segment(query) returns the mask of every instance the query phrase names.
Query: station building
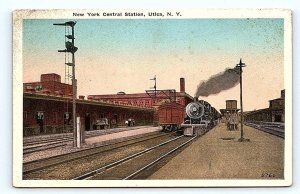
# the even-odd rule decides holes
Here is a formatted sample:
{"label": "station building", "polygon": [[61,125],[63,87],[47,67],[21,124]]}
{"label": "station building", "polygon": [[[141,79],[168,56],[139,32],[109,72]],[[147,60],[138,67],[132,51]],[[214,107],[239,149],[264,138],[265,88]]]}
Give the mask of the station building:
{"label": "station building", "polygon": [[246,121],[255,121],[274,122],[280,122],[284,123],[285,122],[284,117],[285,119],[285,90],[281,90],[281,93],[280,98],[269,100],[269,106],[268,108],[251,111],[248,112],[244,114],[245,120]]}
{"label": "station building", "polygon": [[[23,102],[23,135],[26,136],[44,134],[67,132],[71,132],[72,130],[72,85],[63,83],[62,84],[60,75],[54,74],[42,74],[39,82],[24,83]],[[130,118],[135,120],[136,125],[149,125],[153,124],[154,108],[145,106],[138,104],[126,104],[110,101],[102,101],[94,99],[87,99],[83,96],[79,96],[79,99],[76,100],[77,107],[76,111],[81,120],[82,127],[86,130],[92,130],[95,123],[104,119],[105,119],[109,127],[111,128],[125,125],[125,121]]]}
{"label": "station building", "polygon": [[[85,100],[85,96],[79,95],[76,101],[77,107],[76,111],[81,120],[82,127],[86,130],[92,130],[97,123],[104,120],[109,128],[125,126],[125,121],[129,119],[134,119],[136,125],[156,125],[158,121],[157,108],[162,104],[171,100],[175,101],[179,104],[184,106],[193,101],[193,97],[185,92],[185,79],[180,77],[180,93],[173,90],[151,90],[141,93],[127,94],[123,92],[109,95],[89,95]],[[40,81],[25,83],[23,85],[23,130],[24,136],[55,133],[70,132],[72,131],[72,89],[72,84],[61,83],[61,76],[57,74],[51,73],[49,74],[42,74]]]}

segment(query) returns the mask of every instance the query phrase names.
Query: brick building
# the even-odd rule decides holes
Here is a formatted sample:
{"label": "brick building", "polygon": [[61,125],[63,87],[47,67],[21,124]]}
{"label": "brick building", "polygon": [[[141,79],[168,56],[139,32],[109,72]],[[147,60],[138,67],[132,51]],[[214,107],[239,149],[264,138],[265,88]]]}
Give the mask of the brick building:
{"label": "brick building", "polygon": [[61,76],[57,74],[53,73],[48,73],[50,74],[42,74],[39,82],[34,82],[24,83],[23,86],[23,91],[26,92],[33,93],[31,92],[40,93],[53,95],[64,96],[72,96],[72,85],[63,83],[61,83]]}
{"label": "brick building", "polygon": [[[72,132],[72,118],[71,114],[72,110],[72,99],[69,97],[56,96],[37,93],[29,93],[25,92],[23,98],[23,123],[24,135],[35,135],[43,133],[51,133]],[[98,101],[81,99],[77,99],[77,114],[81,119],[82,127],[86,130],[92,130],[95,123],[103,118],[107,119],[109,128],[121,126],[125,126],[125,121],[130,118],[134,119],[137,125],[153,125],[153,116],[154,110],[151,108],[136,106],[131,106],[113,103],[100,102]],[[39,114],[43,115],[42,120],[42,124],[39,118]],[[65,116],[66,112],[70,114],[67,119]]]}
{"label": "brick building", "polygon": [[124,104],[129,105],[133,105],[149,107],[156,107],[156,108],[161,104],[166,101],[170,101],[171,97],[172,98],[178,103],[184,106],[193,101],[193,97],[192,97],[188,94],[185,91],[185,80],[184,78],[180,78],[180,92],[176,92],[175,90],[157,90],[155,96],[154,93],[156,91],[151,91],[151,93],[147,92],[143,93],[139,93],[127,94],[124,92],[118,92],[117,94],[101,95],[88,95],[88,99],[93,100],[97,100],[105,102],[110,102]]}
{"label": "brick building", "polygon": [[[72,114],[72,85],[61,83],[61,79],[60,75],[54,74],[42,74],[40,82],[36,82],[24,83],[23,102],[23,136],[54,133],[71,132],[72,130]],[[77,114],[81,119],[82,127],[86,130],[92,130],[96,123],[104,119],[106,120],[108,127],[112,128],[113,127],[124,126],[126,120],[130,118],[135,120],[136,125],[152,125],[153,121],[154,109],[150,107],[146,107],[141,105],[128,105],[116,102],[106,102],[95,99],[87,99],[86,101],[84,96],[79,96],[76,102],[77,106]]]}
{"label": "brick building", "polygon": [[[134,119],[137,125],[148,125],[157,124],[156,108],[166,101],[174,101],[184,106],[193,101],[193,98],[185,92],[185,82],[184,78],[180,78],[180,93],[173,90],[167,90],[147,91],[144,93],[126,94],[122,92],[110,95],[89,95],[87,99],[80,95],[76,102],[77,106],[77,114],[81,119],[82,126],[86,130],[92,130],[96,123],[100,120],[107,120],[109,127],[113,127],[124,126],[127,119]],[[61,83],[61,76],[57,74],[52,73],[48,74],[42,74],[39,82],[24,83],[23,104],[23,121],[24,135],[32,135],[44,133],[60,133],[64,131],[72,131],[71,121],[72,117],[72,85]]]}

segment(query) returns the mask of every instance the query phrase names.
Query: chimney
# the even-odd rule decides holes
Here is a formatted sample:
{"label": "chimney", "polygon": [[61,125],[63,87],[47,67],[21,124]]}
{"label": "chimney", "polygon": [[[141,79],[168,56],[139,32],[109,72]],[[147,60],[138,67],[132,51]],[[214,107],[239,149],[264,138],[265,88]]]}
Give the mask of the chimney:
{"label": "chimney", "polygon": [[285,89],[284,89],[282,90],[281,91],[281,98],[283,98],[284,100],[285,96]]}
{"label": "chimney", "polygon": [[180,78],[180,92],[185,92],[185,79],[184,78]]}
{"label": "chimney", "polygon": [[93,100],[95,98],[92,96],[88,96],[88,98],[87,96],[88,100]]}

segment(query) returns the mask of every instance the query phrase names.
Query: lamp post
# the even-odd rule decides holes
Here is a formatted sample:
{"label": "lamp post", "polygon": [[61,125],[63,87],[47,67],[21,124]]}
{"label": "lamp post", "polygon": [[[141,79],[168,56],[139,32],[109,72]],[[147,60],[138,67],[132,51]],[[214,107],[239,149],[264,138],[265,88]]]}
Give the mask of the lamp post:
{"label": "lamp post", "polygon": [[242,85],[242,75],[243,69],[241,68],[246,67],[245,63],[242,63],[242,59],[241,58],[239,64],[236,65],[236,69],[239,69],[240,81],[240,100],[241,116],[241,136],[238,141],[242,142],[247,141],[249,141],[249,139],[245,139],[244,137],[243,122],[243,95],[242,88],[243,90]]}
{"label": "lamp post", "polygon": [[76,106],[77,86],[77,82],[75,76],[75,53],[78,49],[79,48],[75,47],[74,42],[75,37],[74,36],[74,27],[76,24],[76,22],[72,21],[67,21],[69,22],[61,23],[56,23],[52,25],[71,27],[72,31],[72,34],[70,35],[65,35],[71,42],[70,41],[66,41],[65,44],[66,49],[62,50],[58,50],[58,52],[67,52],[72,54],[72,62],[70,63],[66,63],[66,65],[71,66],[72,66],[72,90],[73,112],[73,146],[76,147],[77,145],[77,132],[76,113]]}

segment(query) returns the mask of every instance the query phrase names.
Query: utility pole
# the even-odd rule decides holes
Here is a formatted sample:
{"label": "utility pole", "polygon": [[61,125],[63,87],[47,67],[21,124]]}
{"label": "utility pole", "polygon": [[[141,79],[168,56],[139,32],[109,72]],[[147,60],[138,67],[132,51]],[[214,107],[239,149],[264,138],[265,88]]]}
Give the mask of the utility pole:
{"label": "utility pole", "polygon": [[242,63],[242,59],[241,58],[239,64],[236,65],[237,70],[239,67],[240,83],[240,100],[241,116],[241,136],[239,140],[240,142],[249,141],[249,139],[245,139],[244,137],[243,122],[243,99],[242,84],[242,75],[243,69],[241,68],[246,67],[245,63]]}
{"label": "utility pole", "polygon": [[156,97],[157,86],[156,83],[156,76],[155,74],[154,78],[153,78],[149,80],[154,80],[154,87],[151,87],[151,89],[154,89],[155,95],[155,99]]}
{"label": "utility pole", "polygon": [[55,25],[69,27],[71,27],[72,31],[72,34],[70,35],[65,35],[65,37],[72,41],[66,41],[65,44],[66,49],[62,50],[58,50],[58,52],[67,52],[72,54],[72,62],[70,63],[66,63],[66,65],[72,66],[72,88],[73,114],[72,113],[73,119],[73,146],[76,147],[77,147],[77,132],[76,113],[76,106],[77,86],[77,81],[75,77],[75,53],[78,49],[79,48],[75,47],[74,42],[75,37],[74,36],[74,27],[76,24],[76,22],[72,21],[67,21],[69,22],[61,23],[56,23],[52,25]]}

